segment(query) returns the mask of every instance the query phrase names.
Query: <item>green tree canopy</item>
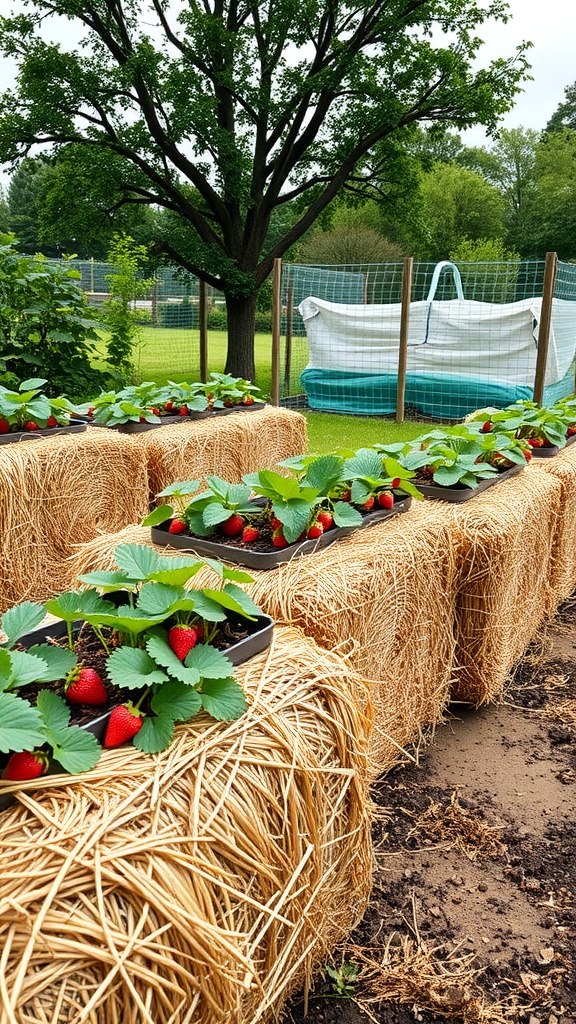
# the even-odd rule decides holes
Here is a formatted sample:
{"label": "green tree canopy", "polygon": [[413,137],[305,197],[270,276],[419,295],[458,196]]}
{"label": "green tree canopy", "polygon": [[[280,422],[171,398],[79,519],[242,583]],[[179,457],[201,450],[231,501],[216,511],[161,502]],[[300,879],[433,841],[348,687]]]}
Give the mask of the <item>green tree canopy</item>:
{"label": "green tree canopy", "polygon": [[429,239],[423,256],[428,259],[437,260],[446,259],[451,251],[455,251],[464,239],[472,240],[501,238],[505,235],[504,212],[504,200],[499,190],[485,181],[482,176],[455,164],[436,164],[432,170],[423,176],[421,187],[424,206],[424,217],[429,233]]}
{"label": "green tree canopy", "polygon": [[564,91],[565,95],[565,100],[558,107],[548,122],[546,128],[546,132],[555,132],[560,131],[565,128],[576,130],[576,81],[571,85],[566,87]]}
{"label": "green tree canopy", "polygon": [[[304,4],[281,0],[266,4],[244,0],[81,0],[29,0],[24,14],[0,18],[0,49],[17,62],[16,86],[0,96],[0,162],[19,160],[39,143],[60,147],[74,143],[121,158],[127,165],[117,192],[121,204],[154,205],[172,212],[189,231],[185,253],[167,237],[159,244],[164,256],[224,291],[228,307],[229,339],[227,370],[242,376],[253,376],[253,316],[257,291],[278,258],[308,230],[324,209],[346,188],[366,192],[378,187],[385,176],[386,147],[379,149],[381,141],[408,131],[415,124],[448,124],[460,130],[478,123],[494,130],[500,116],[510,108],[527,71],[526,44],[518,45],[515,54],[478,68],[479,29],[487,19],[506,20],[508,6],[500,0],[479,4],[474,0],[309,0]],[[283,235],[271,245],[265,244],[273,212],[292,203],[295,214]],[[60,14],[85,32],[81,45],[68,49],[57,41]]]}

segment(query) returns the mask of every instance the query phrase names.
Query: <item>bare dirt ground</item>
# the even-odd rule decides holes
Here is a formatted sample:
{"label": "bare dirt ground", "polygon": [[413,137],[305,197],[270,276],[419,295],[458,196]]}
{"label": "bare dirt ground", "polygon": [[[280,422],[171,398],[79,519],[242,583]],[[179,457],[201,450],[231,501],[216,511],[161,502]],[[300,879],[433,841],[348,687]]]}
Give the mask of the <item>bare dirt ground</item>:
{"label": "bare dirt ground", "polygon": [[503,703],[476,710],[452,705],[447,723],[436,731],[434,742],[420,753],[419,764],[402,766],[376,784],[372,795],[380,813],[374,829],[376,868],[372,898],[364,918],[345,946],[338,950],[309,997],[307,1012],[301,999],[294,1000],[286,1014],[286,1024],[433,1024],[444,1020],[473,1024],[576,1024],[576,599],[575,595],[533,645],[506,689]]}

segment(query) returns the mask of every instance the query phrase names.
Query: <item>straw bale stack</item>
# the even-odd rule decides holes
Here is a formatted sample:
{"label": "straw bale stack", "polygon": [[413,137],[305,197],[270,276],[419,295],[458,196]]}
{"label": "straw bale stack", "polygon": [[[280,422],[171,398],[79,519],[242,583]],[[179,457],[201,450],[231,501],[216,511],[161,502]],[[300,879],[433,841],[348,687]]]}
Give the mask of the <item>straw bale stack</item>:
{"label": "straw bale stack", "polygon": [[267,406],[254,412],[240,412],[205,420],[165,426],[159,429],[131,435],[132,440],[143,449],[147,461],[151,495],[156,494],[174,481],[201,478],[211,474],[216,474],[231,482],[239,482],[245,473],[273,467],[287,457],[303,453],[307,448],[306,418],[300,414],[283,408]]}
{"label": "straw bale stack", "polygon": [[452,697],[478,706],[498,698],[501,694],[504,683],[549,613],[552,601],[549,573],[556,534],[561,482],[551,475],[524,470],[521,474],[498,484],[463,504],[449,506],[444,503],[459,567],[456,607],[456,662]]}
{"label": "straw bale stack", "polygon": [[[404,745],[419,742],[434,724],[441,720],[448,700],[453,666],[455,584],[456,566],[452,543],[445,527],[445,510],[431,502],[413,503],[409,512],[362,530],[312,555],[294,559],[275,570],[254,572],[255,582],[246,588],[259,606],[277,622],[296,625],[323,647],[347,655],[353,668],[369,681],[375,713],[369,753],[372,775],[378,775],[399,761]],[[150,530],[134,527],[83,546],[70,562],[75,575],[97,568],[114,567],[113,549],[120,543],[150,543]]]}
{"label": "straw bale stack", "polygon": [[45,599],[54,593],[68,588],[73,578],[67,573],[67,560],[75,544],[88,541],[104,531],[113,532],[145,515],[148,509],[148,484],[144,453],[127,438],[106,430],[86,430],[85,432],[5,445],[0,448],[0,610],[27,598]]}
{"label": "straw bale stack", "polygon": [[533,458],[528,470],[532,475],[545,474],[553,477],[561,483],[561,490],[556,519],[556,529],[553,541],[549,578],[551,597],[550,612],[553,613],[561,602],[567,599],[573,592],[576,585],[576,444],[572,444],[551,458]]}
{"label": "straw bale stack", "polygon": [[295,630],[278,629],[270,653],[260,655],[238,670],[238,678],[251,698],[250,710],[236,723],[216,723],[203,716],[179,730],[170,750],[151,759],[130,747],[105,753],[97,768],[81,777],[57,776],[22,785],[17,802],[0,813],[0,1024],[254,1024],[275,1018],[285,1001],[361,917],[367,902],[371,881],[370,811],[365,770],[366,721],[359,708],[366,698],[360,684],[337,656],[321,651]]}

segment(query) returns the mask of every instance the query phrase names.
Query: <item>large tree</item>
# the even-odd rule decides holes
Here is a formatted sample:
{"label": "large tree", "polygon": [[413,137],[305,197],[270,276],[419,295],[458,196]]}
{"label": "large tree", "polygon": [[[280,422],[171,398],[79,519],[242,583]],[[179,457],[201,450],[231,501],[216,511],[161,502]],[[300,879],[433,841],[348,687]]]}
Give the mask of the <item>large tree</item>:
{"label": "large tree", "polygon": [[[501,0],[306,0],[172,0],[23,0],[26,14],[0,18],[0,49],[18,63],[16,87],[0,96],[0,162],[16,161],[39,144],[59,146],[75,143],[121,157],[126,165],[118,202],[157,205],[171,211],[182,225],[176,246],[167,235],[160,243],[164,255],[225,292],[229,319],[228,371],[253,377],[253,316],[257,291],[278,258],[305,233],[332,200],[346,188],[368,191],[384,177],[385,140],[418,124],[444,123],[459,129],[482,123],[492,130],[511,105],[527,70],[524,44],[511,56],[478,68],[479,28],[486,19],[506,20],[508,6]],[[294,212],[282,237],[266,247],[268,227],[274,211],[289,204]],[[71,22],[83,30],[83,43],[64,48],[62,28]]]}

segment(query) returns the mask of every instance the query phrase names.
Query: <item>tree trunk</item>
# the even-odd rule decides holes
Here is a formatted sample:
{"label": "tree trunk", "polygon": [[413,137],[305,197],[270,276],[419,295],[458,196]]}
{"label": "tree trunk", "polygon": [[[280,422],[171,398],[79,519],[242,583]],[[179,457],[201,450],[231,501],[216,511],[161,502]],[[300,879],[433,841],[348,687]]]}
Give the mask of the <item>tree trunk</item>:
{"label": "tree trunk", "polygon": [[254,349],[255,312],[257,296],[256,292],[247,297],[234,297],[226,294],[227,319],[228,323],[228,342],[225,372],[254,382],[255,374]]}

